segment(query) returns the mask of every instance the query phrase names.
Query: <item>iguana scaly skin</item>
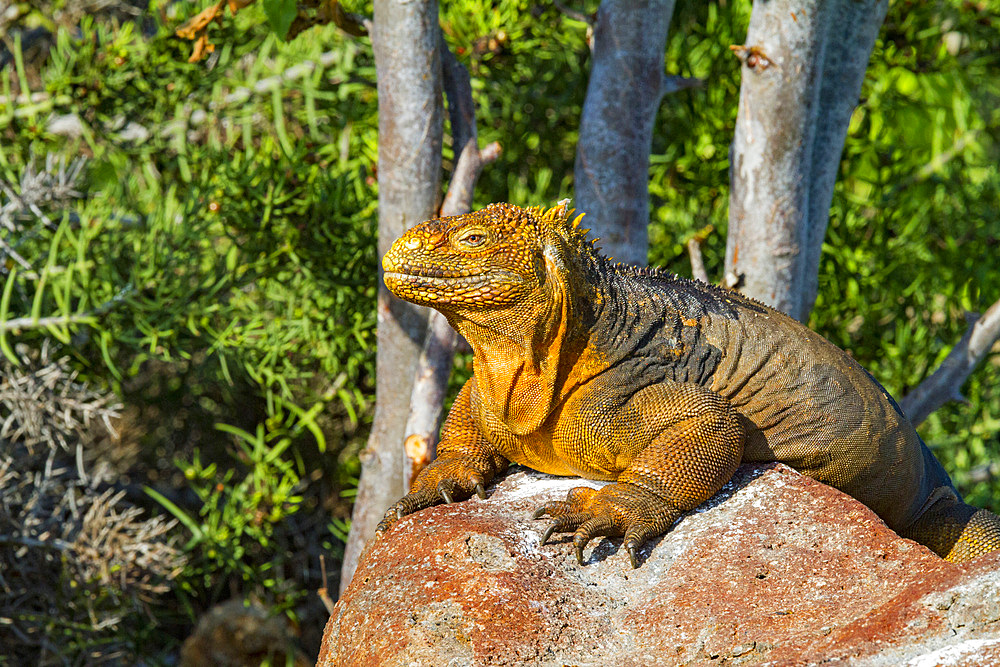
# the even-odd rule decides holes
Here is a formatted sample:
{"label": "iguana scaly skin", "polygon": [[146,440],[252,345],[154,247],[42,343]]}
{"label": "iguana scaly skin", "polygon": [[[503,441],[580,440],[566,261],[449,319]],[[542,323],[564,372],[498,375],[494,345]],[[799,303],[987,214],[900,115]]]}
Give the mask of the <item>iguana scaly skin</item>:
{"label": "iguana scaly skin", "polygon": [[440,310],[474,349],[474,376],[464,385],[442,429],[437,458],[417,476],[410,493],[392,506],[377,529],[381,535],[400,517],[437,503],[485,494],[484,487],[512,461],[546,473],[614,481],[598,490],[577,486],[564,501],[547,503],[534,514],[553,517],[542,542],[554,532],[571,532],[579,560],[588,541],[597,536],[622,536],[634,567],[638,548],[722,488],[741,462],[780,461],[865,503],[899,534],[918,540],[949,561],[961,561],[1000,548],[1000,517],[962,503],[949,478],[883,387],[847,354],[794,319],[739,294],[658,271],[613,264],[599,254],[563,204],[547,211],[497,203],[472,214],[426,221],[405,233],[383,258],[384,282],[397,297]]}

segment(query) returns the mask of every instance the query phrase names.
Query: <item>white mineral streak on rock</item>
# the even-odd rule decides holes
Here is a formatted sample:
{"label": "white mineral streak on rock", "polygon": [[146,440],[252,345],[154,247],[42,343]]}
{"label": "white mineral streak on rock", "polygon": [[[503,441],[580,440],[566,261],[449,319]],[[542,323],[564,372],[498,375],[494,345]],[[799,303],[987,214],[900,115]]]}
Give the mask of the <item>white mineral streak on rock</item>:
{"label": "white mineral streak on rock", "polygon": [[932,652],[912,659],[906,663],[907,667],[946,667],[959,664],[958,660],[976,653],[987,646],[1000,645],[1000,639],[975,639],[963,641],[959,644],[942,648]]}

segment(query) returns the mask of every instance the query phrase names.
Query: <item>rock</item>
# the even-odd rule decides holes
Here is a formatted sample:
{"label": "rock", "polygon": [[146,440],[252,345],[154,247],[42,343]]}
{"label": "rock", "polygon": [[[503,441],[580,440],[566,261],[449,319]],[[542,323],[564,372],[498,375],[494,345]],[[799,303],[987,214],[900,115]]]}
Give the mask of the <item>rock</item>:
{"label": "rock", "polygon": [[568,535],[555,536],[553,544],[539,545],[547,520],[530,520],[530,511],[543,502],[562,498],[570,486],[599,483],[547,476],[517,467],[491,490],[489,498],[438,506],[405,518],[369,548],[326,627],[318,665],[793,665],[832,662],[854,665],[1000,665],[1000,553],[961,566],[945,562],[920,545],[896,536],[875,514],[850,497],[779,464],[744,466],[721,492],[641,550],[641,566],[633,571],[618,539],[596,539],[585,553],[586,565],[578,566]]}
{"label": "rock", "polygon": [[53,134],[74,139],[82,137],[86,129],[85,125],[78,114],[74,113],[69,113],[62,115],[54,115],[50,117],[47,123],[47,131]]}
{"label": "rock", "polygon": [[151,134],[146,127],[134,121],[129,121],[122,131],[117,134],[117,139],[122,142],[136,143],[136,144],[145,142]]}
{"label": "rock", "polygon": [[181,650],[180,667],[240,667],[265,664],[284,665],[303,667],[309,664],[304,654],[295,647],[294,634],[286,619],[274,615],[258,603],[246,605],[240,599],[234,599],[214,607],[201,617],[192,635],[185,640]]}

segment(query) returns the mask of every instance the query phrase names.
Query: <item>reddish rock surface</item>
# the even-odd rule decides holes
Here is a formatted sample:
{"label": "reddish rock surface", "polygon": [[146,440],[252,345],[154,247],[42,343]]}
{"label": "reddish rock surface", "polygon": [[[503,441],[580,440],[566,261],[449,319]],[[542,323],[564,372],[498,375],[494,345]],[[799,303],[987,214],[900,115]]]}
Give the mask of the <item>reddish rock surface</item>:
{"label": "reddish rock surface", "polygon": [[369,549],[327,625],[318,665],[800,665],[827,663],[922,667],[1000,665],[1000,553],[963,566],[946,563],[921,546],[896,536],[867,508],[845,495],[778,464],[743,467],[721,493],[641,550],[642,565],[633,571],[617,539],[595,540],[585,553],[587,564],[578,566],[566,535],[543,547],[539,542],[547,521],[529,519],[530,511],[543,502],[561,498],[571,486],[588,483],[516,469],[490,491],[490,498],[434,507],[406,518]]}

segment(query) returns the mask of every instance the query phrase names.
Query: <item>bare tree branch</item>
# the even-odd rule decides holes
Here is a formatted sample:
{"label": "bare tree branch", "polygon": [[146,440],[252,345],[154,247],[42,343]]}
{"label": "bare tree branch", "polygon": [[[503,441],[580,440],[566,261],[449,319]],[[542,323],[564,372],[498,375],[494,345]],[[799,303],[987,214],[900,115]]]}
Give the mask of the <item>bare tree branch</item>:
{"label": "bare tree branch", "polygon": [[459,215],[470,211],[475,182],[484,166],[495,161],[500,155],[502,150],[498,142],[494,142],[481,149],[477,147],[475,136],[469,140],[463,149],[460,156],[441,209],[441,216]]}
{"label": "bare tree branch", "polygon": [[410,400],[410,413],[405,429],[406,437],[404,443],[404,480],[408,491],[413,481],[422,468],[432,461],[436,454],[437,437],[458,334],[449,324],[442,314],[436,311],[430,315],[424,346],[417,367]]}
{"label": "bare tree branch", "polygon": [[929,415],[949,401],[966,401],[960,392],[961,385],[1000,337],[1000,299],[990,306],[982,316],[970,315],[970,325],[961,339],[954,347],[936,370],[900,401],[900,405],[904,413],[914,425],[921,423]]}
{"label": "bare tree branch", "polygon": [[470,139],[474,141],[477,139],[477,130],[475,122],[475,106],[472,96],[471,81],[467,70],[458,60],[444,42],[443,36],[439,36],[439,47],[441,51],[442,73],[442,85],[448,104],[448,113],[451,126],[451,132],[456,156],[460,156]]}
{"label": "bare tree branch", "polygon": [[[458,335],[441,313],[434,311],[429,318],[428,329],[416,370],[410,402],[410,413],[405,430],[404,453],[404,474],[407,490],[418,472],[434,458],[441,418]],[[442,57],[443,87],[449,103],[449,113],[454,144],[459,155],[449,187],[441,209],[441,216],[457,215],[471,211],[475,181],[484,166],[498,158],[501,147],[495,142],[479,151],[471,86],[468,73],[442,41]]]}

